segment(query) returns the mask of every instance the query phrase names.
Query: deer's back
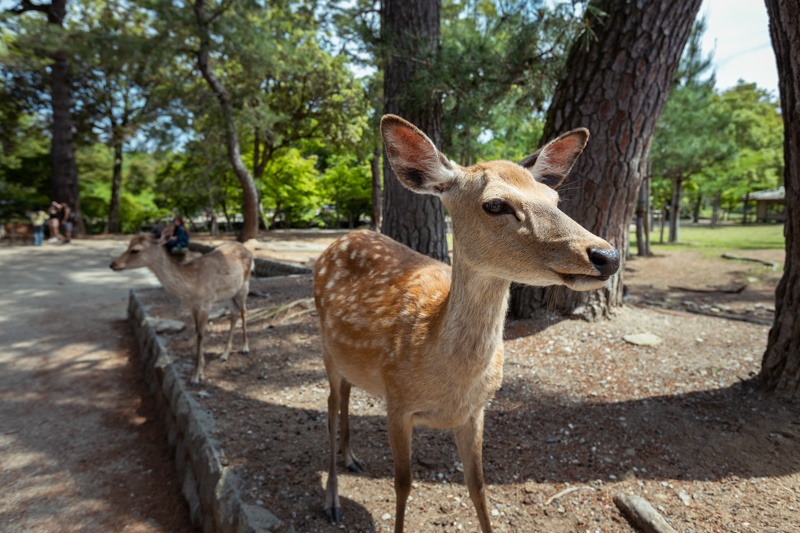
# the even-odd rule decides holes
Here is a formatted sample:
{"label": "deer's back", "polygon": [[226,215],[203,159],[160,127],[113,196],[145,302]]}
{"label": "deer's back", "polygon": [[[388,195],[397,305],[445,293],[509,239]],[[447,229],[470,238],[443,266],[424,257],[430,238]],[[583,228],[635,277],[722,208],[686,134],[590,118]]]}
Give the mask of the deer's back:
{"label": "deer's back", "polygon": [[450,288],[450,267],[416,252],[382,235],[369,231],[357,231],[338,239],[321,255],[316,264],[314,276],[314,296],[320,320],[324,352],[351,383],[378,394],[386,394],[386,376],[430,374],[435,360],[419,356],[437,335],[443,319]]}
{"label": "deer's back", "polygon": [[216,301],[231,298],[242,290],[245,285],[249,285],[249,278],[253,255],[249,250],[239,243],[226,243],[219,246],[210,252],[182,266],[192,286],[188,289],[188,293],[181,298],[188,302],[211,300]]}

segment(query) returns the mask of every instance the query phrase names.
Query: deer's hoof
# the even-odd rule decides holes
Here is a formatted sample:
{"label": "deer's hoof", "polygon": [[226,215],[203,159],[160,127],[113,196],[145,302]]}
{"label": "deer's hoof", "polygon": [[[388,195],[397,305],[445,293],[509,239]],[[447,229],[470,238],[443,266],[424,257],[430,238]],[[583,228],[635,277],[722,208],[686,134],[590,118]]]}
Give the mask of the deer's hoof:
{"label": "deer's hoof", "polygon": [[341,507],[334,507],[325,509],[325,514],[329,524],[335,524],[337,525],[341,523],[342,518],[341,511]]}
{"label": "deer's hoof", "polygon": [[247,356],[248,356],[250,352],[249,349],[250,348],[246,348],[241,351],[242,355]]}
{"label": "deer's hoof", "polygon": [[353,461],[345,467],[349,470],[354,473],[360,473],[364,471],[365,469],[364,465],[357,460],[358,459],[353,459]]}
{"label": "deer's hoof", "polygon": [[228,360],[229,354],[225,353],[227,354],[223,354],[220,359],[221,362],[226,362]]}

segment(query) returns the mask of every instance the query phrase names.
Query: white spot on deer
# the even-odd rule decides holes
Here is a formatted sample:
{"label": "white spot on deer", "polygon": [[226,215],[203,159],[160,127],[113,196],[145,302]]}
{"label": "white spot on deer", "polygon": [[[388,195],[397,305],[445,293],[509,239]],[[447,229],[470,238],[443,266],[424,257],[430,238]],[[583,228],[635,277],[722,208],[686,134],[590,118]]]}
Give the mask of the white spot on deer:
{"label": "white spot on deer", "polygon": [[332,289],[335,283],[335,280],[333,279],[329,279],[325,286],[326,289],[328,290]]}
{"label": "white spot on deer", "polygon": [[350,254],[350,258],[351,260],[355,259],[358,254],[358,251],[354,249]]}
{"label": "white spot on deer", "polygon": [[323,266],[318,270],[318,274],[321,276],[324,276],[327,271],[327,266]]}

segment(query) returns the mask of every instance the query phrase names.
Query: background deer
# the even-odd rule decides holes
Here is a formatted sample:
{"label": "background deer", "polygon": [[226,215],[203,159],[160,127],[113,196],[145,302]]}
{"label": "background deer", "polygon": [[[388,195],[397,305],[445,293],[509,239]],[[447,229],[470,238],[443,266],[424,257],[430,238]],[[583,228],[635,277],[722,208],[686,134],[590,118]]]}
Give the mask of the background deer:
{"label": "background deer", "polygon": [[166,290],[180,298],[183,303],[190,308],[195,324],[197,339],[197,350],[195,368],[190,381],[193,386],[203,381],[205,364],[203,350],[204,334],[211,306],[216,302],[225,301],[231,310],[231,324],[226,347],[221,357],[226,362],[232,347],[234,331],[238,318],[242,318],[243,343],[242,354],[249,354],[246,323],[246,298],[249,291],[249,279],[253,264],[253,254],[240,243],[225,243],[212,251],[194,260],[180,264],[172,259],[163,245],[169,234],[168,228],[158,236],[140,235],[133,238],[126,251],[111,263],[110,268],[116,271],[135,268],[148,267],[157,277]]}
{"label": "background deer", "polygon": [[420,130],[397,116],[387,115],[382,118],[381,131],[390,163],[401,182],[414,192],[439,195],[452,217],[454,246],[453,268],[417,253],[383,235],[367,231],[353,232],[335,241],[316,262],[313,291],[321,325],[322,353],[331,390],[328,405],[330,451],[325,510],[329,522],[341,521],[336,472],[337,413],[341,410],[341,451],[347,468],[358,473],[363,467],[350,448],[348,409],[351,384],[386,398],[388,432],[395,469],[396,511],[395,532],[402,532],[405,509],[411,486],[411,438],[413,425],[422,424],[441,429],[453,429],[466,481],[483,532],[491,531],[485,493],[481,458],[484,408],[502,382],[503,347],[502,336],[511,281],[536,286],[559,284],[578,290],[598,289],[619,267],[619,253],[606,242],[590,233],[560,211],[555,187],[564,180],[590,136],[585,128],[567,132],[518,164],[498,160],[465,168],[446,159]]}

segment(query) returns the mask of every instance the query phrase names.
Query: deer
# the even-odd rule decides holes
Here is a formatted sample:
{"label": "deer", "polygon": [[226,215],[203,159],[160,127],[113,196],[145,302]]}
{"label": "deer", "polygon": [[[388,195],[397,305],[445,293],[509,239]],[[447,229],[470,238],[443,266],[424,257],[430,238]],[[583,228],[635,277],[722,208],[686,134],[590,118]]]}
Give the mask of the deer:
{"label": "deer", "polygon": [[247,319],[246,298],[249,291],[249,281],[254,262],[252,253],[240,243],[224,243],[205,255],[184,263],[178,263],[171,258],[164,245],[170,234],[169,227],[158,235],[137,235],[130,242],[126,251],[110,264],[110,268],[117,271],[147,267],[155,274],[166,291],[178,297],[191,311],[195,326],[197,340],[195,366],[190,381],[191,387],[203,383],[205,363],[203,347],[205,330],[211,306],[216,302],[225,301],[231,311],[230,326],[226,347],[219,360],[227,361],[232,348],[234,332],[237,322],[241,317],[243,338],[242,355],[249,354],[247,334]]}
{"label": "deer", "polygon": [[564,133],[518,163],[498,160],[463,167],[446,158],[423,132],[397,115],[384,115],[380,126],[387,157],[400,182],[414,193],[438,195],[452,218],[453,245],[452,267],[425,256],[379,233],[361,229],[338,238],[324,251],[315,264],[313,289],[320,325],[322,356],[329,384],[328,411],[329,462],[324,511],[329,523],[342,523],[336,468],[337,415],[341,413],[340,449],[346,469],[358,473],[365,468],[351,448],[349,426],[349,399],[352,385],[385,398],[389,442],[393,459],[396,500],[395,533],[401,533],[411,484],[411,438],[414,425],[453,430],[466,484],[483,533],[492,531],[485,492],[482,459],[484,409],[502,382],[504,324],[511,282],[535,286],[564,285],[576,291],[600,289],[619,268],[619,253],[608,242],[594,235],[559,210],[556,188],[562,183],[586,145],[590,134],[584,127]]}

